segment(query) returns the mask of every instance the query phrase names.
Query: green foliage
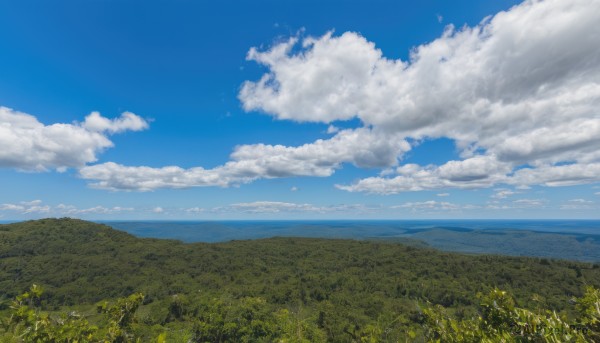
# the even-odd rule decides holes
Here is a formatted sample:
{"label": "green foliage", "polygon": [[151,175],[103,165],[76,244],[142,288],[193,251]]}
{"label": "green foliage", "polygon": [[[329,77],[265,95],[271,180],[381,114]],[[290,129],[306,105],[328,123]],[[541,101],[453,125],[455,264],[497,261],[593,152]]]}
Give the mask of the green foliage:
{"label": "green foliage", "polygon": [[[600,337],[598,326],[600,315],[600,291],[590,286],[583,297],[574,299],[579,316],[571,321],[553,311],[545,310],[536,312],[516,307],[513,299],[507,292],[494,289],[485,296],[481,296],[480,315],[470,319],[458,320],[449,316],[445,308],[439,305],[427,308],[423,311],[425,330],[425,339],[429,342],[467,343],[522,342],[597,342]],[[283,309],[273,312],[263,298],[244,298],[240,299],[222,298],[187,303],[187,309],[176,299],[172,300],[178,304],[179,319],[191,324],[191,330],[180,330],[170,335],[165,331],[155,335],[153,340],[159,343],[171,341],[202,342],[264,342],[301,343],[335,341],[327,338],[325,332],[319,328],[320,319]],[[104,303],[98,307],[106,316],[105,327],[98,328],[74,312],[51,315],[41,311],[38,305],[43,290],[34,284],[29,291],[17,296],[11,306],[11,315],[4,324],[4,332],[0,338],[4,342],[46,342],[50,343],[69,342],[97,342],[112,343],[141,342],[143,336],[135,332],[132,327],[136,320],[136,312],[145,297],[139,293],[117,300],[111,305]],[[345,341],[370,343],[400,341],[388,336],[390,323],[384,324],[379,320],[365,326],[361,331],[351,334],[352,338]],[[404,336],[413,340],[418,338],[413,331],[407,331]]]}
{"label": "green foliage", "polygon": [[132,324],[135,322],[134,314],[143,301],[144,297],[141,293],[137,293],[131,295],[126,298],[119,299],[110,307],[107,302],[103,303],[99,308],[100,312],[104,313],[108,316],[109,320],[107,331],[107,337],[108,341],[118,343],[134,341],[135,335],[131,331]]}
{"label": "green foliage", "polygon": [[434,342],[490,342],[549,342],[553,343],[568,342],[596,342],[600,337],[598,329],[598,323],[600,303],[599,290],[589,287],[584,296],[575,300],[579,316],[571,321],[552,310],[540,310],[536,312],[526,309],[516,307],[513,299],[507,292],[495,289],[485,296],[481,297],[481,314],[475,318],[464,320],[457,320],[448,315],[445,309],[438,305],[424,310],[427,338]]}
{"label": "green foliage", "polygon": [[301,343],[322,342],[326,341],[326,335],[318,326],[314,317],[307,317],[303,315],[301,311],[297,312],[293,312],[286,309],[283,309],[276,313],[276,321],[279,327],[279,337],[278,342],[285,343]]}
{"label": "green foliage", "polygon": [[578,314],[578,322],[576,325],[580,328],[586,328],[590,334],[596,341],[600,341],[600,290],[590,286],[588,286],[583,297],[572,299],[575,303]]}
{"label": "green foliage", "polygon": [[43,292],[40,286],[33,285],[29,291],[17,296],[10,306],[11,312],[9,319],[4,324],[5,335],[1,339],[8,342],[78,342],[82,343],[91,342],[96,342],[95,335],[97,331],[97,327],[90,325],[86,319],[74,312],[53,316],[39,310],[39,304]]}
{"label": "green foliage", "polygon": [[[600,287],[600,268],[595,264],[544,259],[482,255],[465,255],[394,243],[365,241],[298,238],[279,238],[211,244],[186,244],[173,240],[140,239],[102,225],[71,219],[47,219],[0,226],[0,317],[4,317],[7,340],[26,334],[23,327],[35,327],[39,335],[47,334],[46,326],[81,332],[79,341],[84,342],[87,335],[100,340],[188,342],[250,341],[313,342],[400,342],[418,340],[425,335],[422,324],[427,321],[429,337],[454,337],[455,341],[476,341],[487,337],[480,334],[485,329],[493,339],[514,333],[517,327],[529,336],[531,327],[579,325],[597,333],[600,322],[596,293],[583,292],[585,285]],[[18,297],[32,284],[43,284],[45,293],[30,289],[20,302],[18,315],[1,301]],[[122,298],[98,305],[102,316],[94,311],[91,305],[103,300]],[[439,304],[421,312],[416,303]],[[79,311],[63,315],[64,308],[74,306]],[[489,295],[495,288],[510,291],[510,297],[500,292]],[[477,299],[476,293],[489,294]]]}
{"label": "green foliage", "polygon": [[[156,336],[155,342],[180,341],[183,336],[187,342],[325,342],[325,336],[309,318],[302,318],[284,309],[274,313],[263,298],[244,298],[240,299],[222,298],[211,299],[207,302],[198,299],[198,303],[187,303],[185,307],[180,297],[174,297],[169,308],[176,311],[178,320],[185,320],[189,331],[184,334],[162,332]],[[97,306],[98,311],[105,315],[103,326],[99,328],[89,324],[83,316],[73,312],[52,315],[41,311],[38,301],[42,294],[41,287],[33,285],[30,290],[17,297],[11,306],[10,316],[4,326],[2,341],[13,342],[108,342],[113,343],[142,342],[144,327],[133,327],[136,322],[136,312],[144,298],[142,294],[137,293],[125,298],[118,299],[112,304],[105,302]]]}
{"label": "green foliage", "polygon": [[[10,316],[3,324],[4,334],[1,340],[9,342],[41,342],[56,343],[60,342],[69,343],[106,342],[115,343],[138,342],[139,338],[132,332],[132,325],[135,321],[135,313],[143,299],[143,295],[138,293],[122,299],[118,299],[111,305],[107,301],[97,308],[105,315],[105,327],[99,330],[97,326],[90,324],[84,316],[73,311],[65,313],[56,313],[52,314],[41,310],[40,303],[43,292],[42,288],[34,284],[28,291],[16,297],[10,307]],[[163,339],[159,335],[158,340]]]}
{"label": "green foliage", "polygon": [[258,298],[243,298],[238,300],[222,299],[213,299],[209,302],[200,306],[197,316],[194,320],[194,342],[271,342],[275,336],[276,332],[276,324],[272,315],[268,308],[264,299]]}

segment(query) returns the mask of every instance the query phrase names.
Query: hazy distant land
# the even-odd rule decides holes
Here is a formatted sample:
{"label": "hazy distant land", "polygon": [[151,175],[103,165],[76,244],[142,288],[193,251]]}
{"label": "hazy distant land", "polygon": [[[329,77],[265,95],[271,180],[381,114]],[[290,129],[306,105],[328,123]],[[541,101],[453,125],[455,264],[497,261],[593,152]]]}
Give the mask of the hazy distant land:
{"label": "hazy distant land", "polygon": [[554,258],[595,262],[600,261],[600,220],[411,220],[409,221],[232,221],[210,222],[174,221],[117,221],[103,222],[117,229],[142,237],[177,239],[186,242],[218,242],[275,237],[300,237],[398,240],[420,245],[424,244],[442,250],[476,253],[481,253]]}

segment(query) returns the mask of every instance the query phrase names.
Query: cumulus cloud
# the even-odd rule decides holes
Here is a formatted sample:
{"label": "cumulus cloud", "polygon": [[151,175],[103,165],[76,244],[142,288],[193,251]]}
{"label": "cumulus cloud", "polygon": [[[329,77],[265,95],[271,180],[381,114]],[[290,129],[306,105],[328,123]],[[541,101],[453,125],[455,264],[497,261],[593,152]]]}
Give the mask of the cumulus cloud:
{"label": "cumulus cloud", "polygon": [[184,209],[186,210],[184,211],[190,214],[196,214],[203,213],[207,210],[206,209],[199,207],[194,207],[190,208]]}
{"label": "cumulus cloud", "polygon": [[[593,173],[600,158],[600,83],[600,30],[598,26],[600,3],[592,0],[549,1],[528,1],[484,20],[477,26],[457,29],[449,25],[439,39],[414,48],[408,61],[386,59],[374,43],[356,33],[348,32],[336,37],[331,32],[319,38],[291,39],[266,51],[250,50],[248,58],[266,66],[269,71],[258,80],[245,82],[239,96],[246,110],[260,110],[279,119],[328,123],[357,117],[367,126],[414,139],[447,137],[454,140],[464,160],[448,162],[444,165],[413,168],[414,173],[387,178],[379,177],[362,180],[340,189],[388,194],[403,191],[450,187],[455,188],[488,187],[501,182],[525,187],[534,184],[557,186],[599,181],[600,173]],[[573,163],[571,167],[561,166],[564,162]],[[533,175],[542,176],[539,183]],[[471,174],[461,169],[468,166]]]}
{"label": "cumulus cloud", "polygon": [[6,203],[4,204],[0,204],[0,211],[7,211],[25,214],[46,213],[50,212],[50,207],[46,205],[43,205],[41,200],[34,200],[32,201],[24,201],[17,204]]}
{"label": "cumulus cloud", "polygon": [[130,130],[133,131],[140,131],[148,128],[148,122],[142,118],[130,112],[123,112],[120,118],[111,119],[113,120],[101,116],[99,112],[93,112],[86,117],[82,126],[90,131],[101,132],[118,133]]}
{"label": "cumulus cloud", "polygon": [[449,193],[440,193],[436,194],[438,197],[446,197],[450,195]]}
{"label": "cumulus cloud", "polygon": [[10,204],[6,203],[4,204],[0,204],[0,211],[22,211],[26,208],[22,205]]}
{"label": "cumulus cloud", "polygon": [[559,186],[568,186],[596,182],[600,181],[600,162],[595,163],[577,163],[566,165],[542,165],[536,168],[526,168],[517,170],[509,180],[510,183],[519,186],[525,186],[537,184],[554,187]]}
{"label": "cumulus cloud", "polygon": [[131,207],[122,207],[118,206],[112,207],[96,206],[88,208],[80,209],[72,205],[60,204],[53,208],[53,212],[63,215],[74,215],[97,214],[109,214],[123,212],[130,212],[136,210]]}
{"label": "cumulus cloud", "polygon": [[[596,26],[598,3],[592,0],[528,2],[485,20],[476,27],[456,30],[450,25],[441,37],[430,43],[413,48],[410,61],[388,60],[373,43],[356,33],[347,32],[335,38],[331,32],[322,37],[303,39],[301,52],[290,54],[298,39],[293,38],[262,53],[252,48],[247,57],[268,67],[270,71],[257,82],[247,81],[240,92],[240,99],[247,110],[262,110],[278,118],[326,123],[357,117],[366,123],[403,131],[418,136],[450,136],[465,142],[481,141],[488,129],[494,133],[490,139],[498,140],[499,127],[517,133],[530,133],[535,124],[547,119],[547,111],[552,110],[552,119],[564,123],[560,117],[587,114],[583,119],[593,119],[590,101],[597,101],[599,51],[595,48],[600,42]],[[535,123],[514,122],[524,115]],[[586,108],[573,109],[579,103]],[[551,109],[549,105],[557,105],[562,108]],[[567,114],[561,111],[571,107]],[[533,110],[537,113],[522,113]]]}
{"label": "cumulus cloud", "polygon": [[454,211],[474,209],[479,208],[479,207],[472,205],[463,205],[447,202],[442,202],[431,200],[427,201],[421,202],[409,202],[399,205],[391,206],[392,209],[409,209],[414,212],[425,211]]}
{"label": "cumulus cloud", "polygon": [[[474,27],[447,27],[438,39],[412,48],[408,61],[386,58],[373,42],[355,32],[347,32],[335,36],[331,31],[320,37],[292,37],[265,50],[250,48],[246,58],[265,66],[266,72],[257,80],[244,82],[238,95],[245,111],[260,111],[277,119],[327,124],[332,137],[298,146],[256,144],[236,146],[228,163],[212,168],[134,167],[108,163],[83,167],[79,174],[94,187],[115,190],[153,190],[159,188],[181,188],[205,186],[234,186],[260,179],[296,176],[330,176],[346,162],[361,168],[383,168],[385,173],[335,187],[346,191],[391,194],[402,192],[459,188],[468,189],[509,185],[520,189],[534,185],[565,186],[600,181],[600,48],[600,2],[593,0],[527,0],[521,4],[486,18]],[[438,165],[400,164],[404,153],[411,149],[410,142],[440,138],[453,139],[461,158]],[[92,117],[84,127],[105,132],[118,132],[122,127],[135,128],[135,120],[107,121]],[[357,119],[363,126],[355,129],[337,129],[334,122]]]}
{"label": "cumulus cloud", "polygon": [[504,188],[499,188],[494,190],[495,192],[491,197],[491,198],[498,199],[504,199],[510,196],[519,193],[512,190]]}
{"label": "cumulus cloud", "polygon": [[513,201],[513,204],[517,205],[517,207],[528,207],[526,208],[535,207],[544,207],[547,202],[547,200],[543,199],[519,199]]}
{"label": "cumulus cloud", "polygon": [[565,203],[561,205],[561,209],[566,210],[588,210],[593,209],[596,207],[594,202],[589,200],[579,198],[577,199],[571,199],[569,200]]}
{"label": "cumulus cloud", "polygon": [[544,199],[532,199],[522,198],[524,199],[519,199],[508,202],[499,200],[493,200],[489,202],[485,208],[489,210],[503,210],[522,209],[543,208],[547,206],[548,200]]}
{"label": "cumulus cloud", "polygon": [[210,211],[220,213],[245,213],[256,214],[279,213],[297,213],[301,212],[320,213],[319,214],[340,212],[365,213],[376,211],[378,208],[371,207],[361,204],[347,204],[335,205],[319,206],[307,203],[296,203],[273,201],[255,201],[253,202],[237,203],[222,207],[215,207]]}
{"label": "cumulus cloud", "polygon": [[104,150],[113,146],[107,135],[128,130],[136,131],[145,129],[148,125],[144,119],[130,112],[123,113],[121,117],[112,120],[101,116],[98,112],[94,112],[86,117],[83,123],[68,124],[60,123],[45,125],[37,120],[34,116],[4,107],[0,107],[0,167],[11,168],[27,171],[43,171],[54,169],[61,171],[70,167],[80,167],[97,160],[97,155]]}
{"label": "cumulus cloud", "polygon": [[274,178],[296,176],[329,176],[344,163],[351,163],[359,167],[372,168],[382,167],[396,164],[398,156],[410,149],[410,145],[403,139],[389,140],[374,130],[366,128],[342,130],[330,139],[321,140],[295,147],[259,144],[237,146],[231,155],[231,160],[223,165],[210,169],[199,167],[186,169],[175,166],[156,168],[142,166],[132,167],[109,162],[80,168],[80,176],[85,179],[94,180],[92,187],[114,190],[129,190],[148,191],[160,188],[181,188],[211,186],[226,187],[250,182],[260,178]]}
{"label": "cumulus cloud", "polygon": [[586,204],[593,204],[594,202],[592,201],[579,198],[577,199],[572,199],[568,201],[569,203]]}
{"label": "cumulus cloud", "polygon": [[351,185],[335,185],[339,189],[354,192],[363,192],[385,194],[392,194],[409,191],[434,190],[444,188],[454,188],[471,189],[491,186],[506,179],[505,174],[510,170],[507,166],[488,156],[475,156],[461,161],[450,161],[440,166],[431,165],[424,167],[414,164],[406,164],[397,168],[394,172],[398,175],[394,177],[372,177],[363,179]]}
{"label": "cumulus cloud", "polygon": [[260,213],[267,213],[290,212],[321,212],[320,208],[310,204],[300,204],[283,202],[263,201],[258,201],[256,202],[242,203],[238,203],[230,205],[229,209],[235,212]]}
{"label": "cumulus cloud", "polygon": [[134,211],[136,209],[129,207],[121,207],[117,206],[113,207],[96,206],[88,208],[79,208],[73,205],[60,204],[55,206],[47,205],[40,200],[35,200],[31,201],[25,201],[14,204],[9,203],[5,204],[0,204],[0,212],[8,212],[12,214],[29,215],[27,214],[40,215],[75,216],[90,214],[110,214],[114,213]]}
{"label": "cumulus cloud", "polygon": [[327,129],[326,133],[331,134],[333,134],[339,132],[340,129],[337,127],[333,125],[329,125]]}

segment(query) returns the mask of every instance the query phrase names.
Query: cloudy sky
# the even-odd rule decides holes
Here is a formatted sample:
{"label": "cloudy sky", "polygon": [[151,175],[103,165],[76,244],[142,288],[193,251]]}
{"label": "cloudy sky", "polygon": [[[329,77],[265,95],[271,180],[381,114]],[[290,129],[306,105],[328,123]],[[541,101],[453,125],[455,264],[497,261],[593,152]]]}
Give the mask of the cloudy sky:
{"label": "cloudy sky", "polygon": [[0,2],[0,221],[65,215],[89,219],[348,219],[477,218],[600,218],[600,0],[495,1],[222,1],[213,3],[192,1],[65,1],[26,1]]}

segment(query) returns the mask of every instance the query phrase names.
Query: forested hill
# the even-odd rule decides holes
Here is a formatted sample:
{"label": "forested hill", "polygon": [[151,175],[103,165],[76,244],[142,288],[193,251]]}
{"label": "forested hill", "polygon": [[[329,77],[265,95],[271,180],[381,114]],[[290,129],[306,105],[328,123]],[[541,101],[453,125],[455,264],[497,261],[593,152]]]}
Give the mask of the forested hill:
{"label": "forested hill", "polygon": [[[103,299],[126,296],[134,292],[144,292],[146,306],[165,303],[173,294],[182,294],[232,298],[259,297],[275,308],[303,308],[306,315],[319,315],[321,325],[331,325],[327,334],[342,337],[349,326],[360,327],[379,320],[384,316],[399,316],[403,319],[394,325],[409,326],[416,318],[420,304],[441,304],[464,316],[475,311],[478,301],[476,294],[497,287],[511,292],[520,306],[536,308],[542,307],[570,312],[569,300],[574,296],[582,296],[585,285],[600,286],[600,267],[596,264],[531,258],[457,254],[395,243],[364,241],[297,238],[278,238],[208,244],[202,243],[186,244],[179,241],[137,238],[104,225],[72,219],[44,219],[19,223],[0,225],[0,298],[11,298],[27,289],[34,283],[45,287],[43,302],[49,306],[90,304]],[[166,324],[165,314],[150,314],[148,323]]]}
{"label": "forested hill", "polygon": [[211,290],[223,289],[235,293],[266,296],[275,302],[286,302],[298,297],[304,300],[321,300],[344,291],[372,293],[376,291],[391,297],[419,297],[447,305],[473,302],[473,292],[493,286],[515,290],[517,294],[540,293],[555,301],[573,295],[581,294],[583,284],[600,285],[600,269],[594,264],[539,259],[477,255],[473,256],[442,252],[394,243],[364,241],[296,238],[279,238],[210,244],[197,243],[187,244],[172,240],[142,239],[100,224],[66,218],[62,219],[47,219],[0,225],[0,291],[2,296],[14,296],[34,283],[45,285],[47,294],[53,303],[64,304],[95,301],[109,297],[123,296],[135,291],[157,296],[200,289]]}

